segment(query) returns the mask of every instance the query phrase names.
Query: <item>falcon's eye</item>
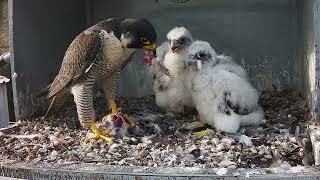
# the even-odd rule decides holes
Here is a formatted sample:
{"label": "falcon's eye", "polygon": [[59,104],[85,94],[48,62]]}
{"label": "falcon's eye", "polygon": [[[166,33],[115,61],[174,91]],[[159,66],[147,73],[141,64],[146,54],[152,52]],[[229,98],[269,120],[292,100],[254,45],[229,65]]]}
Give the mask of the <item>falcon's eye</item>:
{"label": "falcon's eye", "polygon": [[149,45],[150,43],[150,41],[145,38],[141,38],[141,42],[145,45]]}

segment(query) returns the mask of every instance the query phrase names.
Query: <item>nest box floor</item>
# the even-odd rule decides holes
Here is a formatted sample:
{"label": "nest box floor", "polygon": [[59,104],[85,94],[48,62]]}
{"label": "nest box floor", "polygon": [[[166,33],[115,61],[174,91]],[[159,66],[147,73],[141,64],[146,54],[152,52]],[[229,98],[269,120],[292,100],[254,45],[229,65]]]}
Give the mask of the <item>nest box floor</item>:
{"label": "nest box floor", "polygon": [[[118,98],[118,104],[126,113],[138,119],[138,125],[143,130],[143,134],[115,140],[114,144],[109,144],[101,140],[97,141],[92,141],[86,144],[80,138],[85,136],[87,131],[77,129],[77,116],[74,104],[70,102],[63,111],[55,118],[42,119],[38,118],[21,121],[15,128],[9,129],[0,133],[0,162],[6,164],[15,164],[19,163],[28,164],[46,163],[57,164],[81,164],[85,163],[111,165],[134,165],[160,167],[203,167],[207,168],[216,167],[238,168],[269,167],[291,167],[301,165],[311,165],[312,157],[310,141],[306,130],[307,126],[308,112],[304,99],[297,93],[289,91],[276,92],[262,91],[260,98],[260,103],[264,108],[267,124],[256,127],[243,127],[239,132],[246,137],[251,138],[252,145],[240,143],[237,138],[222,133],[212,134],[201,139],[192,139],[191,132],[181,131],[186,119],[192,119],[190,114],[173,116],[165,113],[160,109],[156,107],[154,97],[134,98]],[[104,99],[99,93],[95,99],[95,107],[99,119],[108,112]]]}

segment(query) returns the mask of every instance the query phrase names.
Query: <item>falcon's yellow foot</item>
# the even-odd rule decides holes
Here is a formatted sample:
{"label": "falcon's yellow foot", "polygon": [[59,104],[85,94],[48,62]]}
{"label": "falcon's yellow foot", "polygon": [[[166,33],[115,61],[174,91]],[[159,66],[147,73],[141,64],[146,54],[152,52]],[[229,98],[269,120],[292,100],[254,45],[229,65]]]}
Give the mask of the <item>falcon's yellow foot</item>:
{"label": "falcon's yellow foot", "polygon": [[209,129],[205,129],[207,130],[203,130],[198,132],[193,133],[192,136],[193,137],[197,139],[199,139],[203,138],[203,137],[211,134],[213,132]]}
{"label": "falcon's yellow foot", "polygon": [[[111,110],[111,114],[113,115],[121,112],[121,108],[118,108],[114,100],[112,99],[108,99],[108,103],[110,104]],[[127,119],[129,126],[130,127],[134,127],[136,124],[137,120],[134,118],[130,117],[126,114],[123,114],[123,116]],[[104,117],[103,116],[103,120],[107,120],[108,115]]]}
{"label": "falcon's yellow foot", "polygon": [[118,108],[115,102],[116,101],[112,99],[108,99],[108,102],[111,109],[111,114],[115,114],[121,111],[121,108]]}
{"label": "falcon's yellow foot", "polygon": [[93,123],[90,128],[94,134],[94,136],[92,137],[86,137],[84,140],[85,143],[89,142],[92,139],[101,139],[107,142],[111,143],[113,142],[112,138],[106,136],[110,135],[109,134],[111,130],[108,129],[101,132],[98,128],[96,124],[97,123]]}
{"label": "falcon's yellow foot", "polygon": [[121,108],[118,108],[115,102],[116,101],[112,99],[108,99],[109,108],[111,109],[111,113],[107,115],[102,118],[102,122],[108,121],[108,117],[109,119],[110,117],[109,115],[111,114],[112,115],[116,114],[121,111]]}

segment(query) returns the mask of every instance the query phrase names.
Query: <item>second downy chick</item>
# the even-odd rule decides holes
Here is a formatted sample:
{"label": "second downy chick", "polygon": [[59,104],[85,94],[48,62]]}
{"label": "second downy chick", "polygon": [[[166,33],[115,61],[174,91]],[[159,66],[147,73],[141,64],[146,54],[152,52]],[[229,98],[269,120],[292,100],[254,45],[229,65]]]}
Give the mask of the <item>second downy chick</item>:
{"label": "second downy chick", "polygon": [[240,126],[254,125],[261,124],[264,117],[263,109],[258,104],[258,93],[247,80],[246,77],[245,71],[238,66],[234,66],[230,63],[224,64],[225,63],[217,64],[217,55],[208,42],[200,41],[196,41],[188,48],[188,55],[186,61],[188,68],[185,81],[187,87],[191,94],[193,102],[200,116],[200,120],[205,122],[219,130],[230,133],[234,133],[237,132]]}

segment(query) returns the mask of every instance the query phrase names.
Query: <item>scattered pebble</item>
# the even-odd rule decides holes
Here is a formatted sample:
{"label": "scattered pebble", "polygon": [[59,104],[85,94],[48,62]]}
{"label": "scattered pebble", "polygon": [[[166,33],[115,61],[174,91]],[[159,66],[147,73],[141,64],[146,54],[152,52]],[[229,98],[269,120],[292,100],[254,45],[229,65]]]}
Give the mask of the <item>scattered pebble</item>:
{"label": "scattered pebble", "polygon": [[201,154],[201,150],[197,148],[197,149],[192,150],[191,153],[195,158],[199,158]]}

